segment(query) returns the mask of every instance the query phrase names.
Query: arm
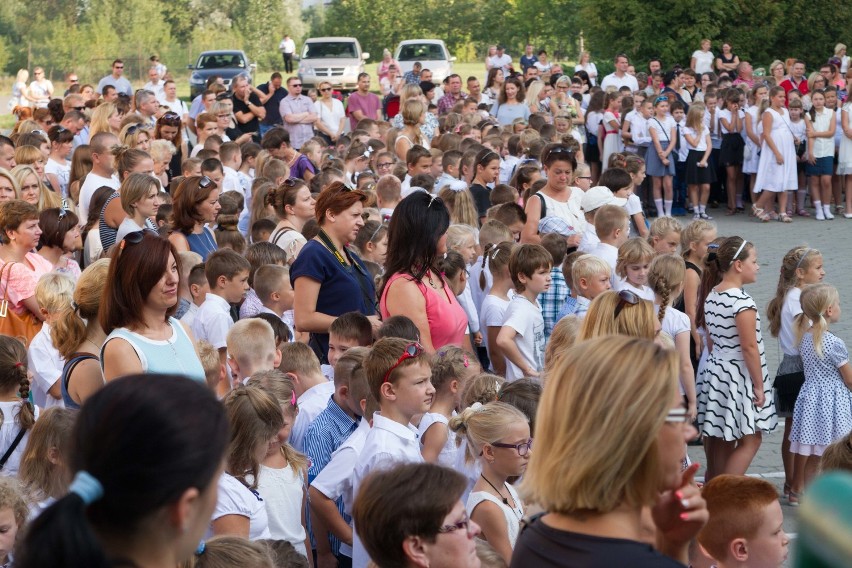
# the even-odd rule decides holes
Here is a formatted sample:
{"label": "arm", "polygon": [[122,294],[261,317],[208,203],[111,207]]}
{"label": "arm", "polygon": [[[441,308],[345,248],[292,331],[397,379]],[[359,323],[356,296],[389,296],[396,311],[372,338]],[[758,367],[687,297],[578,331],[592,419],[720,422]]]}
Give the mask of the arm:
{"label": "arm", "polygon": [[844,383],[848,389],[852,390],[852,367],[848,362],[842,366],[838,368],[838,370]]}
{"label": "arm", "polygon": [[745,120],[746,132],[748,137],[756,146],[760,146],[761,140],[754,129],[753,121],[751,113],[746,113]]}
{"label": "arm", "polygon": [[538,232],[538,226],[541,216],[541,197],[530,195],[525,204],[525,210],[527,217],[526,222],[521,232],[521,243],[526,244],[540,244],[541,238]]}
{"label": "arm", "polygon": [[703,345],[695,323],[696,319],[698,290],[701,281],[699,277],[693,270],[687,270],[684,282],[684,288],[683,295],[685,308],[683,308],[690,321],[691,327],[691,334],[696,346],[696,351],[695,356],[699,359]]}
{"label": "arm", "polygon": [[[312,517],[311,515],[314,534],[322,534],[321,528],[328,532],[330,532],[339,539],[344,542],[351,545],[352,541],[352,529],[340,514],[335,501],[331,500],[315,487],[312,485],[309,489],[309,499]],[[319,553],[319,541],[322,539],[317,539]],[[316,524],[318,520],[321,524]]]}
{"label": "arm", "polygon": [[125,339],[117,338],[106,343],[103,352],[103,357],[104,379],[108,382],[120,377],[132,374],[139,374],[144,372],[140,359],[131,345]]}
{"label": "arm", "polygon": [[702,164],[704,165],[701,167],[707,167],[713,149],[712,145],[712,141],[709,132],[705,135],[705,143],[706,147],[704,155],[699,165]]}
{"label": "arm", "polygon": [[687,134],[684,129],[684,137],[689,145],[695,148],[700,142],[701,136],[699,132],[694,135]]}
{"label": "arm", "polygon": [[212,529],[214,536],[225,535],[237,536],[248,539],[250,532],[250,518],[241,515],[229,514],[218,518],[212,521]]}
{"label": "arm", "polygon": [[505,517],[501,509],[495,504],[489,501],[481,501],[474,509],[470,515],[470,518],[479,525],[482,531],[481,537],[483,537],[508,564],[511,560],[512,552],[512,547],[508,538],[508,529]]}
{"label": "arm", "polygon": [[696,407],[696,389],[694,373],[689,352],[690,347],[689,342],[690,334],[685,331],[676,335],[674,339],[676,349],[679,355],[679,361],[680,369],[679,373],[680,381],[687,399],[689,416],[694,420],[697,414]]}
{"label": "arm", "polygon": [[504,377],[506,368],[505,355],[497,343],[497,337],[501,327],[499,326],[487,326],[487,333],[489,358],[495,373]]}
{"label": "arm", "polygon": [[694,72],[696,68],[696,58],[694,57],[692,57],[690,63],[690,67]]}
{"label": "arm", "polygon": [[400,278],[391,283],[386,295],[386,310],[390,316],[401,315],[409,317],[418,328],[420,335],[420,343],[428,353],[434,353],[435,349],[432,343],[428,319],[425,312],[426,304],[424,296],[414,282]]}
{"label": "arm", "polygon": [[294,287],[294,314],[295,324],[298,330],[319,333],[327,333],[330,325],[337,317],[321,313],[316,311],[316,306],[322,283],[304,275],[296,279]]}
{"label": "arm", "polygon": [[518,332],[512,327],[504,325],[501,328],[496,338],[497,344],[503,351],[507,359],[523,371],[524,375],[532,377],[538,377],[539,373],[530,366],[519,350],[514,340]]}
{"label": "arm", "polygon": [[754,403],[756,407],[762,407],[765,401],[762,370],[756,334],[757,325],[756,320],[756,310],[747,308],[736,315],[735,320],[745,364],[754,388]]}
{"label": "arm", "polygon": [[[104,386],[104,378],[100,368],[99,362],[95,360],[85,360],[78,363],[73,370],[72,376],[69,380],[69,396],[76,402],[82,405],[87,399]],[[58,380],[54,385],[59,389],[60,382]]]}
{"label": "arm", "polygon": [[275,91],[270,81],[267,86],[269,92],[265,93],[258,88],[252,88],[252,90],[257,97],[260,101],[261,105],[263,105],[272,97]]}
{"label": "arm", "polygon": [[843,133],[846,138],[852,138],[852,128],[850,128],[848,112],[844,107],[841,112],[841,126]]}
{"label": "arm", "polygon": [[117,229],[127,216],[126,213],[122,207],[120,198],[118,199],[114,199],[109,203],[104,211],[104,219],[109,227]]}
{"label": "arm", "polygon": [[624,120],[621,127],[621,136],[624,142],[628,143],[633,141],[631,131],[632,124],[629,120]]}
{"label": "arm", "polygon": [[424,433],[422,437],[422,446],[421,453],[424,461],[431,463],[438,463],[438,457],[448,438],[448,426],[442,423],[436,422],[429,427]]}
{"label": "arm", "polygon": [[814,153],[814,144],[813,142],[817,135],[809,116],[810,115],[805,114],[806,132],[806,136],[808,141],[807,148],[807,162],[811,164],[815,164],[816,160]]}
{"label": "arm", "polygon": [[[310,533],[308,529],[307,519],[308,495],[307,489],[309,488],[307,469],[302,470],[303,484],[303,492],[301,508],[301,524],[306,534],[304,542],[306,550],[310,550],[312,546]],[[314,564],[313,557],[311,554],[311,557],[307,559],[309,568],[313,568]]]}
{"label": "arm", "polygon": [[635,224],[640,237],[647,238],[649,231],[646,225],[646,220],[643,213],[641,211],[634,214],[633,213],[632,218]]}
{"label": "arm", "polygon": [[670,156],[676,145],[678,133],[676,127],[671,129],[669,137],[669,142],[668,146],[664,152],[664,158],[668,158]]}
{"label": "arm", "polygon": [[45,318],[41,311],[40,307],[34,295],[30,297],[22,300],[22,305],[39,321],[44,321]]}

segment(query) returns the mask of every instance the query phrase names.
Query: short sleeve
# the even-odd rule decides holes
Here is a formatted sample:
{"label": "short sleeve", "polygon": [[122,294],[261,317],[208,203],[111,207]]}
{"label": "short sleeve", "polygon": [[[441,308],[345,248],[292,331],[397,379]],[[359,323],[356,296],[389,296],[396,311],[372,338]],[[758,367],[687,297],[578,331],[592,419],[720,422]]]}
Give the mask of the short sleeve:
{"label": "short sleeve", "polygon": [[328,265],[321,255],[322,251],[318,250],[317,246],[311,246],[316,243],[313,241],[304,246],[296,259],[292,264],[290,274],[292,284],[300,277],[306,276],[316,281],[321,283],[325,281],[329,274]]}
{"label": "short sleeve", "polygon": [[627,198],[627,202],[625,205],[625,209],[627,213],[631,216],[642,212],[641,201],[637,195],[632,194]]}
{"label": "short sleeve", "polygon": [[482,324],[486,327],[498,327],[502,326],[505,315],[505,310],[501,309],[497,302],[485,301],[482,307]]}
{"label": "short sleeve", "polygon": [[228,345],[226,340],[228,332],[233,324],[233,321],[228,313],[217,312],[210,316],[210,320],[206,328],[207,335],[206,340],[218,350]]}
{"label": "short sleeve", "polygon": [[843,341],[839,338],[831,334],[825,334],[823,340],[825,344],[825,355],[828,361],[830,361],[835,368],[839,368],[848,363],[848,351]]}
{"label": "short sleeve", "polygon": [[230,476],[222,475],[219,482],[217,503],[213,514],[211,518],[214,521],[219,518],[229,515],[239,515],[251,519],[252,512],[246,501],[243,492],[250,492],[247,488],[239,486],[240,482]]}
{"label": "short sleeve", "polygon": [[342,447],[332,455],[331,461],[327,464],[310,484],[331,500],[335,500],[343,495],[351,485],[351,478],[353,474],[353,468],[357,461],[357,454],[352,447]]}
{"label": "short sleeve", "polygon": [[513,301],[509,305],[506,311],[503,326],[507,326],[512,328],[521,336],[528,332],[530,325],[529,317],[525,310],[523,304],[520,302],[526,302],[526,300]]}
{"label": "short sleeve", "polygon": [[34,271],[31,270],[21,263],[16,263],[7,269],[4,266],[2,270],[3,278],[1,285],[4,293],[8,290],[8,299],[13,306],[19,307],[23,300],[34,296],[36,287],[38,280]]}
{"label": "short sleeve", "polygon": [[757,308],[753,298],[741,290],[738,290],[738,295],[734,297],[733,310],[734,316],[746,310],[753,310],[757,311]]}

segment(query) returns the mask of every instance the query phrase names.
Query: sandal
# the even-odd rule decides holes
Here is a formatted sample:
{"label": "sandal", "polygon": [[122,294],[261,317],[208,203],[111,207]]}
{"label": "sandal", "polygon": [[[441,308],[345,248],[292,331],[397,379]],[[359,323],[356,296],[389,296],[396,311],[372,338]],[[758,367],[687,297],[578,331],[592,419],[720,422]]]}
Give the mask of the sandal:
{"label": "sandal", "polygon": [[736,208],[727,208],[726,215],[727,216],[731,216],[736,215],[738,211],[737,210]]}
{"label": "sandal", "polygon": [[770,221],[770,217],[763,209],[756,206],[752,204],[752,214],[760,221],[764,223]]}
{"label": "sandal", "polygon": [[794,507],[798,507],[800,504],[800,494],[796,492],[791,489],[787,498],[789,506]]}
{"label": "sandal", "polygon": [[789,482],[785,482],[783,486],[783,497],[785,498],[789,498],[789,496],[791,489]]}
{"label": "sandal", "polygon": [[800,209],[797,213],[798,216],[803,217],[810,217],[810,213],[805,209]]}
{"label": "sandal", "polygon": [[792,223],[793,219],[787,214],[783,213],[779,215],[778,220],[783,223]]}

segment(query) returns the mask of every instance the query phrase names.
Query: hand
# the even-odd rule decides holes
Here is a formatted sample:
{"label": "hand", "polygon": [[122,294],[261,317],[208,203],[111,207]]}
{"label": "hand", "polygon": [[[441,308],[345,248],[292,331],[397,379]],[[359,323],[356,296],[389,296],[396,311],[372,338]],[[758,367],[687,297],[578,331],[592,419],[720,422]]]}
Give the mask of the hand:
{"label": "hand", "polygon": [[535,378],[540,377],[540,373],[534,369],[530,368],[526,369],[528,370],[525,370],[524,374],[526,377]]}
{"label": "hand", "polygon": [[657,502],[652,509],[652,516],[658,531],[658,535],[674,546],[684,546],[691,540],[706,523],[709,518],[709,512],[698,488],[694,482],[694,476],[700,467],[699,463],[693,463],[683,473],[680,486],[675,490],[666,491],[659,495]]}
{"label": "hand", "polygon": [[474,345],[478,346],[482,345],[483,337],[481,332],[477,332],[473,334],[473,341]]}
{"label": "hand", "polygon": [[815,165],[816,161],[816,159],[813,153],[811,152],[809,152],[807,159],[808,163]]}
{"label": "hand", "polygon": [[776,162],[778,165],[782,165],[784,164],[784,160],[782,155],[778,152],[777,151],[775,155],[776,161]]}
{"label": "hand", "polygon": [[669,159],[663,157],[662,162],[664,166],[668,166],[670,163]]}
{"label": "hand", "polygon": [[700,359],[703,349],[703,343],[700,336],[694,334],[695,350],[695,358]]}
{"label": "hand", "polygon": [[578,247],[582,239],[582,235],[578,234],[574,234],[566,239],[569,248],[574,248]]}
{"label": "hand", "polygon": [[703,168],[707,167],[707,162],[703,160],[697,164],[697,166]]}
{"label": "hand", "polygon": [[765,396],[762,383],[759,385],[754,385],[754,394],[753,399],[755,408],[761,408],[765,403]]}
{"label": "hand", "polygon": [[317,568],[338,568],[338,563],[337,559],[331,552],[323,554],[318,554],[317,559]]}
{"label": "hand", "polygon": [[695,401],[694,400],[690,402],[689,401],[687,408],[688,414],[693,422],[696,420],[697,416],[697,406]]}

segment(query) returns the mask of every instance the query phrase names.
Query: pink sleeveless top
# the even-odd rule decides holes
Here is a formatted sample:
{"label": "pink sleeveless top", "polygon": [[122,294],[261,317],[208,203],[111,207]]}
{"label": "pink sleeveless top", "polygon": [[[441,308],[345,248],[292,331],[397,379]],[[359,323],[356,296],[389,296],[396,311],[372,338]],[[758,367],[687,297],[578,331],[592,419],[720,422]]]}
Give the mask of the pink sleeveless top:
{"label": "pink sleeveless top", "polygon": [[415,280],[412,276],[407,274],[397,273],[390,278],[385,287],[380,302],[380,311],[384,319],[396,315],[388,312],[386,305],[386,297],[389,289],[396,280],[402,278],[415,283],[423,295],[425,300],[426,312],[432,343],[435,350],[447,345],[461,346],[467,330],[468,323],[466,313],[445,282],[443,290],[436,290],[429,286]]}

